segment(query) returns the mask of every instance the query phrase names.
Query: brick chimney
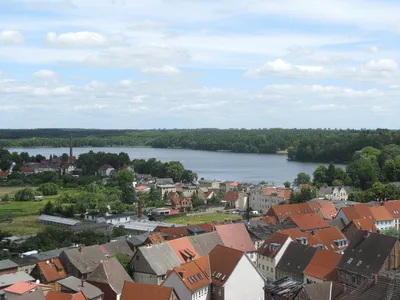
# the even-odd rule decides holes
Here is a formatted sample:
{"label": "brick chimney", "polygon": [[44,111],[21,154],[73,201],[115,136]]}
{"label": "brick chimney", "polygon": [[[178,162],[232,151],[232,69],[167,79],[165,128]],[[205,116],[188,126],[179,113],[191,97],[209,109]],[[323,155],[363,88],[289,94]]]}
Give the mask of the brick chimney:
{"label": "brick chimney", "polygon": [[84,287],[85,287],[85,281],[83,278],[81,281],[81,286]]}

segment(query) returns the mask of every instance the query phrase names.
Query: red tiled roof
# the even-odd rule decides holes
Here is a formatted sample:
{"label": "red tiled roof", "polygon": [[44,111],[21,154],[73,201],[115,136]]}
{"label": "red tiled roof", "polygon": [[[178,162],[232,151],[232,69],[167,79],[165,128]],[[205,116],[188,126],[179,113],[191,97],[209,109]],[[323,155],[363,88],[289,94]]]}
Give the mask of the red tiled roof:
{"label": "red tiled roof", "polygon": [[332,202],[317,202],[321,207],[319,211],[322,215],[324,219],[329,220],[334,219],[336,216],[338,212],[336,208]]}
{"label": "red tiled roof", "polygon": [[356,227],[357,229],[362,230],[367,230],[372,232],[376,232],[377,230],[377,229],[372,219],[354,219],[350,222],[353,223]]}
{"label": "red tiled roof", "polygon": [[272,225],[276,225],[277,223],[276,219],[274,217],[268,216],[266,216],[259,219],[263,221],[267,224]]}
{"label": "red tiled roof", "polygon": [[385,206],[373,206],[375,207],[370,207],[370,210],[372,214],[375,221],[386,221],[393,220],[393,218]]}
{"label": "red tiled roof", "polygon": [[55,259],[44,261],[38,263],[38,266],[42,272],[47,282],[52,282],[65,278],[67,275],[63,266],[58,258],[55,258]]}
{"label": "red tiled roof", "polygon": [[193,227],[198,227],[202,228],[205,232],[210,232],[215,230],[215,229],[214,225],[205,223],[207,224],[197,224],[185,226],[177,227],[158,227],[154,230],[156,231],[168,234],[168,240],[171,240],[179,238],[190,235],[189,231],[187,230]]}
{"label": "red tiled roof", "polygon": [[193,245],[187,237],[177,239],[168,241],[169,244],[177,256],[183,263],[188,261],[189,260],[195,259],[200,257],[200,254],[198,253]]}
{"label": "red tiled roof", "polygon": [[217,245],[209,254],[210,263],[211,269],[212,282],[215,284],[224,284],[228,279],[236,267],[238,263],[244,254],[242,251],[220,245]]}
{"label": "red tiled roof", "polygon": [[[290,238],[288,235],[282,234],[278,232],[274,232],[270,237],[269,239],[265,241],[262,245],[257,251],[258,254],[261,255],[272,258],[274,258],[276,255],[280,250],[285,242]],[[271,248],[270,245],[272,244],[279,244],[280,246],[275,248]]]}
{"label": "red tiled roof", "polygon": [[313,214],[295,215],[290,216],[289,219],[291,219],[300,229],[305,230],[311,230],[316,229],[327,228],[331,226],[319,215],[314,213]]}
{"label": "red tiled roof", "polygon": [[292,204],[280,205],[272,206],[268,212],[269,217],[270,216],[277,216],[280,222],[293,215],[305,214],[309,214],[313,213],[313,212],[308,203],[302,203],[300,204]]}
{"label": "red tiled roof", "polygon": [[6,177],[10,174],[8,172],[0,172],[0,177]]}
{"label": "red tiled roof", "polygon": [[224,196],[223,200],[226,201],[237,201],[238,197],[239,197],[239,193],[234,191],[228,191]]}
{"label": "red tiled roof", "polygon": [[150,235],[147,240],[152,244],[158,244],[164,242],[165,240],[160,233],[154,233]]}
{"label": "red tiled roof", "polygon": [[87,299],[81,290],[80,292],[73,294],[64,293],[60,292],[51,290],[47,292],[46,296],[46,300],[87,300],[88,298]]}
{"label": "red tiled roof", "polygon": [[310,263],[304,271],[304,274],[326,281],[336,281],[337,277],[337,272],[336,268],[338,264],[342,257],[340,254],[327,250],[318,249],[316,253],[312,259]]}
{"label": "red tiled roof", "polygon": [[37,288],[38,287],[46,287],[51,288],[51,287],[47,285],[30,282],[21,281],[8,287],[4,289],[3,290],[10,293],[17,294],[21,295],[26,293]]}
{"label": "red tiled roof", "polygon": [[173,292],[173,288],[155,285],[133,282],[129,282],[125,281],[120,299],[121,300],[131,300],[135,299],[146,300],[169,300]]}
{"label": "red tiled roof", "polygon": [[384,206],[392,216],[395,220],[395,218],[400,218],[400,200],[391,200],[386,202],[385,201]]}
{"label": "red tiled roof", "polygon": [[141,191],[151,188],[147,186],[139,186],[135,188],[137,191]]}
{"label": "red tiled roof", "polygon": [[173,269],[173,270],[186,286],[189,290],[193,292],[210,284],[211,284],[211,272],[209,258],[207,255],[198,259],[191,261]]}
{"label": "red tiled roof", "polygon": [[216,225],[215,227],[224,245],[244,252],[252,252],[256,250],[253,244],[249,234],[244,224],[242,223],[234,223],[232,224]]}
{"label": "red tiled roof", "polygon": [[366,204],[358,204],[348,207],[343,207],[342,210],[343,212],[346,216],[349,221],[353,221],[351,220],[356,219],[367,218],[374,219],[374,218],[371,211],[369,206]]}

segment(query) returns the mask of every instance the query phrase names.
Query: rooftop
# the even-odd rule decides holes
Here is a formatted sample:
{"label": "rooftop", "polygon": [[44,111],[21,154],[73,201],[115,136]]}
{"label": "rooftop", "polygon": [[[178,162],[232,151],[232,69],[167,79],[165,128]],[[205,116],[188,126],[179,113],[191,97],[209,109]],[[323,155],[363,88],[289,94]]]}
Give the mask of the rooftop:
{"label": "rooftop", "polygon": [[173,270],[186,286],[190,291],[194,292],[199,289],[209,285],[211,282],[210,275],[211,277],[211,272],[209,258],[208,256],[205,256],[189,262],[181,265],[180,267],[177,267]]}
{"label": "rooftop", "polygon": [[302,276],[305,270],[310,263],[317,251],[317,249],[309,246],[294,242],[291,242],[280,260],[276,268],[284,272],[296,275],[297,276]]}
{"label": "rooftop", "polygon": [[38,263],[38,267],[41,271],[43,275],[47,282],[52,282],[65,278],[67,275],[63,266],[58,258],[54,259],[52,259],[45,261],[43,261]]}
{"label": "rooftop", "polygon": [[0,275],[0,289],[14,284],[20,282],[33,282],[36,280],[35,279],[26,273],[22,271],[14,273]]}
{"label": "rooftop", "polygon": [[290,297],[294,297],[299,293],[303,286],[303,284],[296,281],[288,277],[284,277],[284,278],[278,280],[272,283],[267,284],[264,289],[267,292],[273,296],[279,296],[285,299],[289,299]]}
{"label": "rooftop", "polygon": [[226,282],[236,267],[236,266],[245,253],[242,251],[227,247],[218,245],[210,252],[209,257],[210,261],[212,282],[215,284],[222,284]]}
{"label": "rooftop", "polygon": [[274,258],[276,255],[280,250],[285,243],[290,237],[286,235],[282,234],[278,232],[274,232],[268,240],[266,240],[258,250],[257,253],[260,255],[266,256],[267,257]]}
{"label": "rooftop", "polygon": [[228,224],[220,225],[216,225],[216,229],[224,245],[244,252],[253,252],[256,250],[248,232],[244,224],[239,222],[239,223]]}
{"label": "rooftop", "polygon": [[66,218],[48,215],[42,214],[38,219],[39,221],[56,223],[65,225],[70,226],[75,226],[80,224],[81,222],[77,220]]}
{"label": "rooftop", "polygon": [[304,274],[316,278],[326,281],[330,281],[331,280],[335,281],[337,278],[337,273],[336,268],[342,257],[340,254],[330,251],[326,250],[318,249],[315,255],[312,259],[310,263],[304,271]]}
{"label": "rooftop", "polygon": [[305,230],[311,230],[316,229],[327,228],[331,226],[319,215],[315,213],[311,213],[313,214],[309,214],[293,215],[288,218],[288,219],[292,220],[300,229]]}
{"label": "rooftop", "polygon": [[0,260],[0,270],[4,270],[18,268],[18,265],[14,262],[8,259],[3,259],[5,260]]}
{"label": "rooftop", "polygon": [[173,293],[173,288],[166,287],[157,285],[153,285],[141,283],[133,282],[125,282],[121,296],[119,300],[130,300],[134,299],[147,300],[170,300]]}
{"label": "rooftop", "polygon": [[71,276],[64,279],[57,281],[59,284],[75,292],[78,292],[82,291],[85,296],[90,299],[96,298],[101,296],[104,294],[103,293],[100,289],[93,285],[85,281],[83,286],[82,284],[82,280],[78,278]]}
{"label": "rooftop", "polygon": [[26,282],[22,281],[17,283],[16,283],[8,287],[3,289],[5,292],[15,294],[21,295],[33,290],[39,287],[50,287],[45,285],[33,282]]}

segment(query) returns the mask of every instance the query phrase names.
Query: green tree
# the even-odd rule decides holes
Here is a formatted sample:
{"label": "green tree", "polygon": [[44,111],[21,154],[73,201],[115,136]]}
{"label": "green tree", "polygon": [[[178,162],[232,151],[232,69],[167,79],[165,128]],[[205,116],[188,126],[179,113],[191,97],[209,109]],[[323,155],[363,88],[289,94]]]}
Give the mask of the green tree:
{"label": "green tree", "polygon": [[315,185],[317,185],[321,186],[325,184],[327,184],[327,168],[323,165],[321,165],[317,167],[313,174],[313,181]]}
{"label": "green tree", "polygon": [[55,208],[54,204],[50,201],[48,201],[45,206],[41,212],[42,214],[53,215],[55,214]]}
{"label": "green tree", "polygon": [[124,226],[116,226],[118,227],[114,227],[112,233],[112,237],[118,237],[125,236],[129,233],[125,228]]}
{"label": "green tree", "polygon": [[193,194],[191,198],[193,207],[196,208],[200,206],[203,206],[204,204],[204,200],[202,200],[199,196],[197,191],[194,193]]}
{"label": "green tree", "polygon": [[68,162],[69,160],[69,155],[67,153],[63,153],[61,156],[61,161],[64,162]]}
{"label": "green tree", "polygon": [[383,234],[391,236],[398,238],[400,238],[400,232],[394,227],[390,227],[392,228],[389,228],[385,230],[383,230]]}
{"label": "green tree", "polygon": [[17,201],[31,201],[35,199],[35,192],[30,188],[24,188],[24,189],[17,191],[14,196],[14,200]]}
{"label": "green tree", "polygon": [[342,186],[343,185],[343,181],[339,180],[340,179],[335,179],[332,183],[333,186]]}
{"label": "green tree", "polygon": [[284,184],[285,188],[289,189],[291,186],[291,182],[289,181],[285,181]]}
{"label": "green tree", "polygon": [[307,174],[303,172],[298,174],[293,183],[294,186],[298,187],[303,184],[310,184],[311,182],[311,177]]}
{"label": "green tree", "polygon": [[117,175],[117,179],[118,185],[122,193],[121,195],[121,199],[123,203],[131,203],[136,202],[136,191],[134,187],[133,188],[133,183],[135,179],[135,175],[131,172],[128,170],[121,170],[123,171],[119,171]]}
{"label": "green tree", "polygon": [[326,183],[329,185],[327,186],[332,186],[335,179],[335,166],[333,162],[331,162],[328,167],[326,174]]}
{"label": "green tree", "polygon": [[58,186],[56,184],[52,183],[46,183],[41,185],[40,185],[38,189],[44,196],[57,195],[58,193]]}

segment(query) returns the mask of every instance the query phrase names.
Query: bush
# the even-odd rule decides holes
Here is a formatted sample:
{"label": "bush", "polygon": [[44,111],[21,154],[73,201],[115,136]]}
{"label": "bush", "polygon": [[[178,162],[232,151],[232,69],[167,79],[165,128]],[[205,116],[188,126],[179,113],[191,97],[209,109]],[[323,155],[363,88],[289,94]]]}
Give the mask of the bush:
{"label": "bush", "polygon": [[52,183],[46,183],[39,186],[38,191],[39,191],[45,196],[57,195],[58,193],[58,186],[56,184]]}
{"label": "bush", "polygon": [[9,179],[8,186],[13,186],[11,187],[18,186],[22,186],[24,185],[24,181],[20,179],[11,179],[10,181]]}
{"label": "bush", "polygon": [[36,195],[34,191],[30,188],[26,188],[16,192],[14,198],[15,201],[31,201],[35,199],[35,195]]}

